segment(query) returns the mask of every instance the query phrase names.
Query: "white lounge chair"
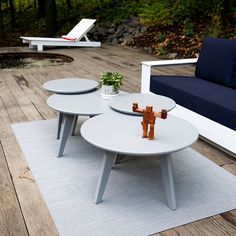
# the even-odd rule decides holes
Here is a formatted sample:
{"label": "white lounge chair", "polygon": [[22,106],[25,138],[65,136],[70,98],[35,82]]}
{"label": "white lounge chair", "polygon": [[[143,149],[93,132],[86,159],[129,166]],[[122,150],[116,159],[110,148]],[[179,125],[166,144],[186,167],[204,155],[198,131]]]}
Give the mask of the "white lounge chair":
{"label": "white lounge chair", "polygon": [[[28,43],[30,48],[32,48],[36,46],[38,51],[43,51],[43,47],[46,46],[60,46],[81,47],[100,47],[101,43],[100,42],[90,41],[86,35],[89,30],[93,27],[96,20],[94,19],[83,19],[66,35],[64,35],[60,38],[53,38],[33,37],[20,37],[23,41],[23,43]],[[81,41],[82,38],[85,38],[85,41]]]}

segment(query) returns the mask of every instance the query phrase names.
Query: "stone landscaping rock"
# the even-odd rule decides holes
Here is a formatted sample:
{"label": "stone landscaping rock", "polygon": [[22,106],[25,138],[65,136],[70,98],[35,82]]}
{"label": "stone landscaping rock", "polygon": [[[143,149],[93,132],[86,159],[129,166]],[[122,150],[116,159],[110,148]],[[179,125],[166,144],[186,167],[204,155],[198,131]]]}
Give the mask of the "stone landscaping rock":
{"label": "stone landscaping rock", "polygon": [[[147,28],[139,23],[139,18],[137,17],[133,17],[135,18],[124,20],[121,24],[117,26],[113,24],[109,23],[105,23],[99,26],[96,26],[88,33],[90,38],[93,40],[114,44],[129,45],[132,41],[133,37],[136,37],[146,32]],[[150,50],[148,47],[147,51],[150,52]]]}
{"label": "stone landscaping rock", "polygon": [[167,59],[176,59],[178,55],[177,53],[171,53],[167,54]]}

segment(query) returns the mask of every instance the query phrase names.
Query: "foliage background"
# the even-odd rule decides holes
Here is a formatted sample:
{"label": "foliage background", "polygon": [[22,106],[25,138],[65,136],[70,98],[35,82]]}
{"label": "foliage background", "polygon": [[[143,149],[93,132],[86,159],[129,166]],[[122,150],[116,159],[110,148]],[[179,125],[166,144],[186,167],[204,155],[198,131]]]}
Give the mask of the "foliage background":
{"label": "foliage background", "polygon": [[151,43],[155,42],[155,46],[159,54],[164,53],[170,46],[173,50],[173,45],[169,45],[171,41],[175,40],[178,45],[179,38],[174,36],[178,36],[199,41],[206,35],[219,37],[232,38],[236,37],[236,15],[234,19],[236,12],[236,0],[135,0],[0,0],[0,37],[1,41],[0,46],[13,46],[21,44],[19,37],[23,35],[34,36],[59,36],[66,33],[82,18],[93,18],[97,19],[96,25],[109,22],[119,25],[125,19],[140,16],[140,23],[149,27],[148,36],[133,40],[133,44]]}

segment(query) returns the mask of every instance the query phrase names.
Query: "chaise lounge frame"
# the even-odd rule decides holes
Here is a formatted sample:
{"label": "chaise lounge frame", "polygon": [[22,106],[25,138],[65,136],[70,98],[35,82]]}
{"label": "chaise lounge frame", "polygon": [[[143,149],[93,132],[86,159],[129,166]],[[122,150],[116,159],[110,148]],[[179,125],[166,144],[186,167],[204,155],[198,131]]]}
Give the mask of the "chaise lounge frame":
{"label": "chaise lounge frame", "polygon": [[[96,20],[94,19],[83,19],[66,35],[68,38],[72,38],[72,40],[65,39],[61,38],[54,38],[34,37],[26,37],[24,36],[20,37],[23,41],[23,43],[27,43],[29,44],[29,48],[32,48],[37,47],[37,51],[43,51],[44,46],[58,46],[79,47],[99,47],[101,46],[101,42],[91,41],[88,39],[87,34],[89,30],[93,27]],[[84,40],[86,41],[81,41],[82,38],[86,39]]]}

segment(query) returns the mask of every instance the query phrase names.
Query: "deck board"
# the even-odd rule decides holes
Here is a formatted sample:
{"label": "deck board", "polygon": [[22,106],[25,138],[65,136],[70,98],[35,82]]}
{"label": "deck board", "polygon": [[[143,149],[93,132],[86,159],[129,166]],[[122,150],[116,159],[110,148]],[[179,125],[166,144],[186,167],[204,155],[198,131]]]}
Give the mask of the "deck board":
{"label": "deck board", "polygon": [[19,106],[18,102],[16,100],[14,95],[5,82],[3,78],[0,74],[1,87],[0,88],[0,95],[2,99],[4,106],[7,112],[12,123],[22,122],[27,120],[22,110]]}
{"label": "deck board", "polygon": [[[154,56],[146,54],[139,50],[118,46],[102,45],[102,48],[96,48],[56,49],[45,51],[56,53],[65,54],[74,58],[73,62],[65,65],[37,68],[10,70],[4,70],[0,71],[0,179],[0,235],[59,235],[45,203],[17,142],[10,126],[13,123],[55,118],[56,114],[46,104],[47,97],[51,94],[42,88],[42,84],[48,80],[57,79],[68,77],[76,77],[89,78],[98,81],[102,71],[116,71],[124,75],[124,85],[122,89],[128,92],[140,92],[141,61],[154,60],[158,60]],[[225,213],[162,232],[155,234],[156,236],[199,235],[236,235],[236,210]],[[226,170],[235,175],[236,173],[236,160],[202,140],[198,140],[192,147],[193,148]],[[163,68],[155,71],[156,73],[169,74],[169,73],[186,74],[193,74],[194,67],[186,67]],[[0,52],[9,51],[31,51],[24,47],[20,48],[0,48]],[[1,197],[7,195],[7,198]]]}
{"label": "deck board", "polygon": [[19,204],[11,178],[3,150],[1,144],[0,147],[0,200],[0,236],[16,235],[16,231],[19,235],[25,236],[23,235],[28,235],[28,234]]}
{"label": "deck board", "polygon": [[41,115],[40,114],[27,96],[16,81],[11,75],[7,75],[4,77],[4,81],[9,88],[11,92],[16,100],[28,121],[34,121],[32,120],[42,119]]}

